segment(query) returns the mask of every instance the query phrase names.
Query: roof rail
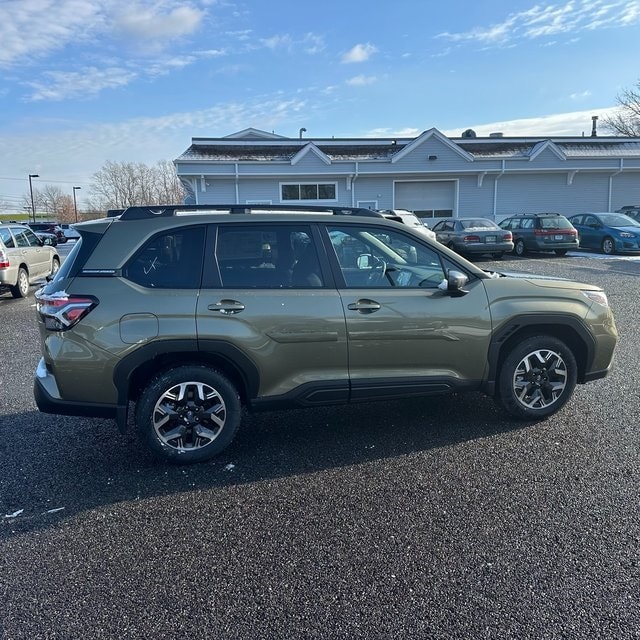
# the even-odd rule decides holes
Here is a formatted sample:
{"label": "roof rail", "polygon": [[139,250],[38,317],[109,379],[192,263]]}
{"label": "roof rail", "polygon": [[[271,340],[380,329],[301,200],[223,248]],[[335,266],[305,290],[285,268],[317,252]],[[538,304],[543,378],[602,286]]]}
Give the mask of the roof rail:
{"label": "roof rail", "polygon": [[384,217],[380,213],[366,208],[331,206],[278,204],[274,205],[256,204],[229,204],[191,205],[172,204],[168,205],[144,206],[132,206],[122,210],[112,210],[108,212],[108,216],[119,216],[120,220],[146,219],[205,213],[247,214],[258,213],[283,213],[292,212],[316,214],[374,217]]}

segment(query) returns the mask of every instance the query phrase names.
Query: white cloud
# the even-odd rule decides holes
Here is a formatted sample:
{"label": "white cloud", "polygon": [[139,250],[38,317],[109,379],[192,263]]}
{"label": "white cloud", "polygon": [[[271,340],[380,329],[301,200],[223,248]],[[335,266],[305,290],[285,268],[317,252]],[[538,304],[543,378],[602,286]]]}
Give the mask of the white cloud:
{"label": "white cloud", "polygon": [[359,75],[347,80],[346,83],[351,86],[363,86],[372,84],[376,82],[377,78],[374,76]]}
{"label": "white cloud", "polygon": [[260,42],[266,47],[273,50],[280,48],[289,48],[292,44],[292,37],[288,34],[281,35],[277,35],[267,38],[260,39]]}
{"label": "white cloud", "polygon": [[487,136],[493,132],[501,132],[506,136],[533,136],[541,138],[559,136],[573,136],[590,135],[592,124],[591,117],[595,115],[602,119],[605,115],[612,115],[615,111],[616,107],[608,107],[579,111],[505,121],[500,121],[487,124],[473,124],[443,131],[446,136],[459,137],[464,129],[470,128],[474,130],[478,136]]}
{"label": "white cloud", "polygon": [[582,92],[578,92],[570,94],[570,99],[574,101],[578,101],[591,96],[592,92],[590,90],[586,90]]}
{"label": "white cloud", "polygon": [[369,43],[366,44],[357,44],[342,56],[342,63],[358,63],[366,61],[379,49]]}
{"label": "white cloud", "polygon": [[8,68],[23,58],[40,56],[61,49],[77,37],[82,37],[83,31],[92,29],[93,25],[100,22],[100,10],[92,0],[22,0],[15,2],[2,1],[0,12],[0,67]]}
{"label": "white cloud", "polygon": [[150,6],[145,6],[141,4],[134,5],[121,12],[116,18],[116,25],[128,36],[153,40],[180,37],[192,33],[200,26],[204,12],[193,7],[185,6],[177,6],[166,12],[160,12],[155,4]]}
{"label": "white cloud", "polygon": [[573,34],[583,31],[636,25],[640,23],[640,0],[571,0],[562,5],[540,4],[525,11],[511,14],[502,22],[487,26],[482,26],[463,32],[443,32],[436,36],[456,43],[473,42],[489,46],[504,45],[519,39],[534,39],[565,34]]}
{"label": "white cloud", "polygon": [[48,82],[30,82],[26,84],[34,90],[27,100],[34,101],[48,100],[53,101],[58,101],[76,97],[92,97],[104,89],[111,89],[126,85],[137,77],[135,72],[121,68],[113,68],[99,69],[95,67],[87,67],[80,71],[72,72],[49,71],[44,74]]}

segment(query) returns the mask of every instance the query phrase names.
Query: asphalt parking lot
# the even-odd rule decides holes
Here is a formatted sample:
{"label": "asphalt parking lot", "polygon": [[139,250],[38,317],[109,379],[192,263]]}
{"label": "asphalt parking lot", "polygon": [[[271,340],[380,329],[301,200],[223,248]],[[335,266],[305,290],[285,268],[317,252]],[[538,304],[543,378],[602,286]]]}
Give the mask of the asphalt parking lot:
{"label": "asphalt parking lot", "polygon": [[640,329],[640,261],[581,254],[563,258],[550,256],[482,263],[487,266],[566,277],[604,286],[613,307],[620,335],[614,369],[608,378],[578,388],[568,407],[545,422],[524,424],[506,419],[490,398],[475,394],[248,416],[232,446],[213,462],[184,468],[160,464],[139,447],[133,434],[121,436],[110,422],[39,414],[32,398],[32,376],[40,352],[32,298],[17,300],[0,295],[0,635],[2,639],[149,638],[252,638],[615,639],[640,638]]}

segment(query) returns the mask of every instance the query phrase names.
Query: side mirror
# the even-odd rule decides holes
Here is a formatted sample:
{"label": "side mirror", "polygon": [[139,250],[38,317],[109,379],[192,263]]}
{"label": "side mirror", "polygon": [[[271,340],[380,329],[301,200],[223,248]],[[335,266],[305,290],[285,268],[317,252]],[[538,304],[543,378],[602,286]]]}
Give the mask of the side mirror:
{"label": "side mirror", "polygon": [[459,271],[451,269],[447,273],[447,293],[453,296],[461,296],[469,292],[462,288],[468,283],[469,279],[467,275]]}

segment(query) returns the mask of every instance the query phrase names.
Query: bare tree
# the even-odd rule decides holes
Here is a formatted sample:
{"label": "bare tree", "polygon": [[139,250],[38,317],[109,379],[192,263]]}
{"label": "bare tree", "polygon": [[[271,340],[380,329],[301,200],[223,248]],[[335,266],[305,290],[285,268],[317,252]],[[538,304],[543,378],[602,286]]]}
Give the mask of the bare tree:
{"label": "bare tree", "polygon": [[98,172],[94,174],[87,205],[89,209],[105,210],[112,208],[120,208],[134,205],[180,203],[184,198],[184,192],[176,174],[173,164],[167,160],[158,162],[155,166],[149,166],[143,163],[121,162],[108,161]]}
{"label": "bare tree", "polygon": [[612,132],[623,136],[636,137],[640,137],[640,80],[635,85],[636,89],[627,89],[617,96],[616,100],[619,108],[616,113],[603,119],[604,128]]}
{"label": "bare tree", "polygon": [[[74,214],[73,204],[73,200],[71,196],[64,193],[60,187],[51,184],[47,184],[39,189],[33,188],[33,202],[38,216],[62,222],[70,221]],[[22,208],[32,216],[31,193],[27,193],[22,196]]]}

